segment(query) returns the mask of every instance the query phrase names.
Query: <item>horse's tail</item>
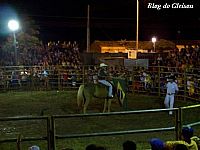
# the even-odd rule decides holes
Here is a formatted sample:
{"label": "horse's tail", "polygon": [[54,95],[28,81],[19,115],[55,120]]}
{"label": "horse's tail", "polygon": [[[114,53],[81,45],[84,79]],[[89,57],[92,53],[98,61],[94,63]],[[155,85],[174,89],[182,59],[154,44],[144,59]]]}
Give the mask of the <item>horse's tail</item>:
{"label": "horse's tail", "polygon": [[79,88],[77,95],[77,103],[78,107],[82,107],[81,106],[84,102],[84,92],[83,94],[84,89],[84,85],[81,85]]}

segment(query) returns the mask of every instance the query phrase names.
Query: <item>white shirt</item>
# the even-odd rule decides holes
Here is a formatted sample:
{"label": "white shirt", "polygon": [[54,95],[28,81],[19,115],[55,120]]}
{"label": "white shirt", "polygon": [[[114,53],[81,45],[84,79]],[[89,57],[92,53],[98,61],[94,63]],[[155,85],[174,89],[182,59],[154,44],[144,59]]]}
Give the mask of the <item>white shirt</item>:
{"label": "white shirt", "polygon": [[179,90],[177,84],[174,82],[168,82],[166,86],[167,88],[167,93],[170,94],[174,94]]}
{"label": "white shirt", "polygon": [[43,76],[46,77],[48,76],[48,73],[45,69],[43,72]]}

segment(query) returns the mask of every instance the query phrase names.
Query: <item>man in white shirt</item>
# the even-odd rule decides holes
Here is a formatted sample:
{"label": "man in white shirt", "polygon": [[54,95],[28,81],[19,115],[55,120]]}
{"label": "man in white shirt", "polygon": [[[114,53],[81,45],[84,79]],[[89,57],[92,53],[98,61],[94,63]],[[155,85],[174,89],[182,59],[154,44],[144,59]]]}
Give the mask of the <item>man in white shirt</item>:
{"label": "man in white shirt", "polygon": [[[173,81],[173,78],[169,78],[168,81],[167,85],[166,83],[167,92],[166,94],[164,103],[166,108],[173,108],[174,104],[174,97],[175,95],[178,91],[179,90],[177,85],[176,82]],[[169,115],[172,115],[173,113],[173,111],[169,111]]]}

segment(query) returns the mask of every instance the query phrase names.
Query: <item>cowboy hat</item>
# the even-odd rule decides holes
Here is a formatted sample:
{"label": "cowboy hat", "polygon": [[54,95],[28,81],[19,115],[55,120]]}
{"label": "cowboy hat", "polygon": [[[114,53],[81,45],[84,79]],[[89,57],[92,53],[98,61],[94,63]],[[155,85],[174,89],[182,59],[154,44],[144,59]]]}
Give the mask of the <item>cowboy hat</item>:
{"label": "cowboy hat", "polygon": [[101,62],[100,67],[107,67],[109,65],[104,64],[106,63],[102,63]]}

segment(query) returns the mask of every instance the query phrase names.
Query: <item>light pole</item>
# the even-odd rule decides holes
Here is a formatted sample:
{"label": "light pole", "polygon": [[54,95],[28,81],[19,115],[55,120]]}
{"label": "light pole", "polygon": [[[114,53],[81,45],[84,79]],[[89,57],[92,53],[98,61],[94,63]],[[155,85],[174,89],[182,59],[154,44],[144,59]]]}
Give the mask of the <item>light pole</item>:
{"label": "light pole", "polygon": [[9,20],[8,24],[8,28],[13,32],[13,41],[15,56],[15,65],[18,65],[18,54],[16,44],[16,37],[15,33],[19,28],[19,22],[18,21],[13,19],[14,20]]}
{"label": "light pole", "polygon": [[139,37],[138,39],[139,34],[138,36],[139,32],[139,0],[137,0],[137,20],[136,33],[136,49],[138,53],[138,51],[139,45],[138,47],[139,43],[139,39],[138,41]]}
{"label": "light pole", "polygon": [[88,3],[87,12],[87,52],[90,52],[90,6]]}
{"label": "light pole", "polygon": [[156,37],[152,37],[153,46],[154,48],[154,52],[156,52],[155,47],[156,39],[157,41]]}

